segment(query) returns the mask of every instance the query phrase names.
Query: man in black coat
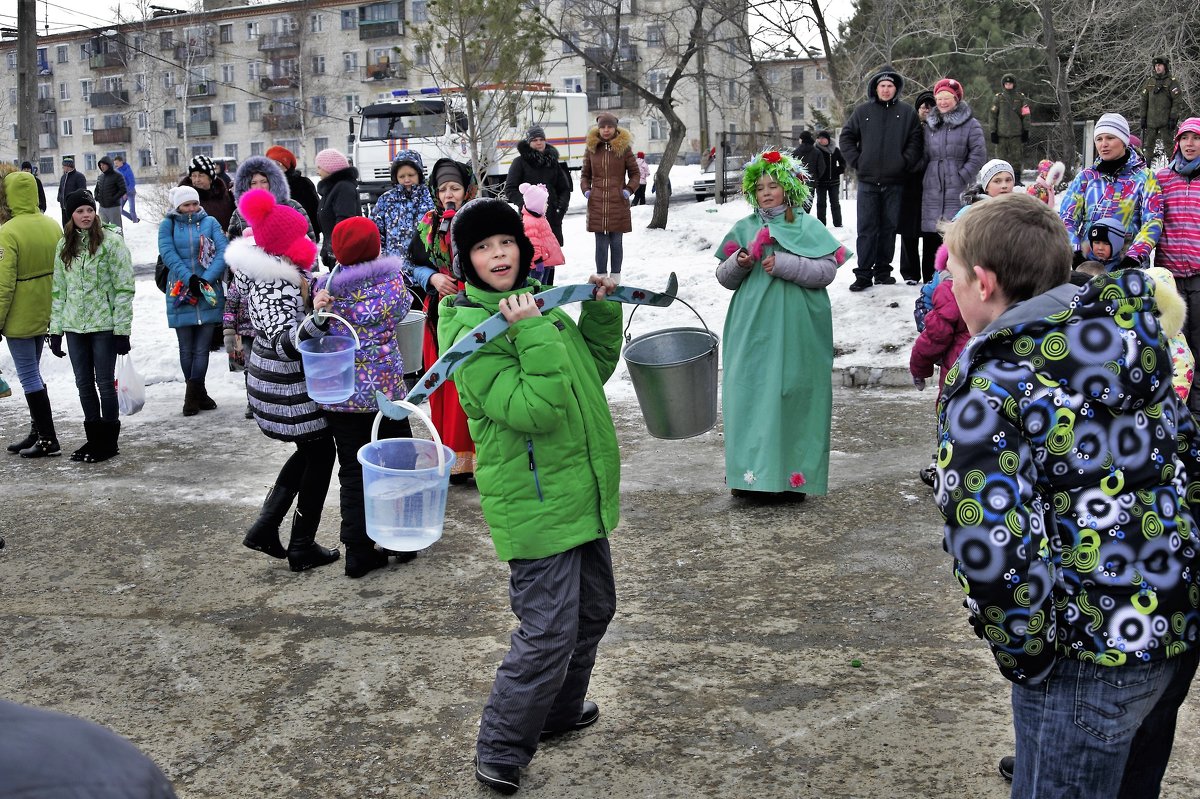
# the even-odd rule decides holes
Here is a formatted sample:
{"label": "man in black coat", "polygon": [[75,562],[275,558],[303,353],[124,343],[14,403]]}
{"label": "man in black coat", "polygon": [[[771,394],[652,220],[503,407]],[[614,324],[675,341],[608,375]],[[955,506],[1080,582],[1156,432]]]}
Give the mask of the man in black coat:
{"label": "man in black coat", "polygon": [[873,284],[888,285],[897,282],[891,273],[903,186],[909,174],[920,167],[925,143],[914,107],[898,100],[904,84],[898,72],[887,65],[868,80],[867,94],[868,100],[857,107],[842,130],[839,142],[845,161],[858,173],[857,210],[858,222],[856,279],[850,287],[850,291],[862,291]]}
{"label": "man in black coat", "polygon": [[123,229],[121,209],[121,204],[127,190],[123,175],[115,169],[112,161],[107,155],[99,160],[98,165],[100,172],[95,186],[94,195],[98,208],[98,213],[103,223],[114,225],[119,229]]}
{"label": "man in black coat", "polygon": [[[814,187],[822,179],[821,165],[817,157],[815,144],[812,132],[804,129],[799,136],[799,143],[793,152],[793,157],[801,161],[809,175],[809,184]],[[805,213],[810,212],[813,204],[815,192],[810,192],[809,196],[805,203],[804,209]]]}
{"label": "man in black coat", "polygon": [[37,171],[33,166],[30,161],[23,161],[21,165],[21,170],[33,174],[37,185],[38,197],[38,204],[40,211],[45,212],[47,208],[47,204],[45,194],[43,183],[37,175]]}
{"label": "man in black coat", "polygon": [[562,221],[568,206],[571,189],[570,178],[560,161],[559,154],[555,147],[547,143],[543,127],[535,125],[528,130],[526,138],[517,144],[518,156],[510,165],[504,188],[506,199],[519,208],[523,208],[523,197],[519,190],[520,183],[544,184],[548,192],[546,218],[559,244],[563,244]]}
{"label": "man in black coat", "polygon": [[[76,170],[73,156],[64,156],[62,163],[62,174],[60,178],[57,201],[61,208],[64,204],[65,198],[73,192],[87,189],[85,176]],[[71,215],[63,209],[62,214],[62,224],[64,228]]]}
{"label": "man in black coat", "polygon": [[826,205],[831,210],[833,227],[842,227],[842,219],[839,194],[840,190],[840,178],[845,170],[845,163],[840,149],[832,141],[830,131],[821,129],[816,136],[814,155],[818,165],[814,179],[816,198],[817,218],[822,224],[826,224]]}

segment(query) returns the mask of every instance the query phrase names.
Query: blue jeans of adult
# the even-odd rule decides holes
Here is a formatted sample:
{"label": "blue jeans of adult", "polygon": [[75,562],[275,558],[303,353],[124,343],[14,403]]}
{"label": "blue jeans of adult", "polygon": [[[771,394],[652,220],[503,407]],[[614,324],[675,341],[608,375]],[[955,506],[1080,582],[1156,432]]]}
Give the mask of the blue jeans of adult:
{"label": "blue jeans of adult", "polygon": [[1112,799],[1153,799],[1160,795],[1160,784],[1172,750],[1178,708],[1184,700],[1200,659],[1200,653],[1195,650],[1166,660],[1111,667],[1064,658],[1057,662],[1050,676],[1038,686],[1012,686],[1012,702],[1016,743],[1016,762],[1011,799]]}
{"label": "blue jeans of adult", "polygon": [[622,272],[623,256],[623,233],[617,232],[596,232],[595,237],[595,251],[596,273],[603,275],[607,273],[618,275]]}
{"label": "blue jeans of adult", "polygon": [[70,359],[85,422],[118,420],[118,401],[114,381],[116,354],[113,331],[103,331],[84,334],[69,332],[65,334]]}
{"label": "blue jeans of adult", "polygon": [[889,277],[891,273],[903,186],[859,182],[857,193],[858,234],[857,239],[857,266],[853,269],[858,282],[872,283],[872,278]]}
{"label": "blue jeans of adult", "polygon": [[186,380],[201,379],[205,378],[209,362],[209,355],[215,324],[203,324],[176,328],[181,369]]}
{"label": "blue jeans of adult", "polygon": [[40,372],[40,360],[45,340],[44,336],[40,335],[32,338],[7,338],[8,349],[13,360],[17,376],[23,390],[27,394],[39,391],[45,388]]}

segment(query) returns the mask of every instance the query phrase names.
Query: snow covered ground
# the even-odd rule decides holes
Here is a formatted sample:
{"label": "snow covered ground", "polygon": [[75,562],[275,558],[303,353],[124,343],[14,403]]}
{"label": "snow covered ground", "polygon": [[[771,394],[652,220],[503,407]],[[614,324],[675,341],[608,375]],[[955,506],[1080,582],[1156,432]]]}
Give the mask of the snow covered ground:
{"label": "snow covered ground", "polygon": [[[674,196],[689,199],[671,205],[668,230],[648,230],[652,205],[633,208],[633,232],[624,237],[623,283],[661,290],[672,271],[679,276],[679,296],[695,307],[709,328],[721,335],[731,294],[716,282],[714,249],[734,222],[750,211],[741,198],[718,207],[712,199],[692,203],[692,181],[700,174],[699,166],[677,166],[671,172]],[[919,288],[899,284],[851,294],[847,288],[853,281],[853,259],[841,268],[829,290],[834,319],[835,367],[907,367],[909,351],[916,335],[911,311]],[[148,274],[138,279],[132,340],[134,361],[148,384],[146,409],[137,417],[142,422],[178,417],[183,391],[175,334],[166,326],[163,297]],[[584,198],[576,191],[564,223],[566,265],[558,269],[555,283],[583,282],[594,269],[594,237],[585,231]],[[151,215],[151,209],[164,203],[147,196],[161,188],[139,185],[139,207],[143,214],[140,224],[125,223],[124,231],[135,264],[152,264],[156,260],[158,219]],[[46,348],[41,366],[58,416],[78,422],[81,418],[69,359],[56,359]],[[243,375],[228,372],[225,354],[213,352],[207,380],[208,392],[221,404],[244,404]],[[662,328],[699,325],[694,315],[683,305],[663,309],[640,308],[628,332],[633,337]],[[854,197],[842,203],[844,227],[832,232],[853,251],[857,227]],[[612,401],[634,401],[633,388],[623,363],[606,387]],[[7,347],[0,346],[0,370],[19,393]],[[59,211],[52,199],[48,213],[57,218]]]}

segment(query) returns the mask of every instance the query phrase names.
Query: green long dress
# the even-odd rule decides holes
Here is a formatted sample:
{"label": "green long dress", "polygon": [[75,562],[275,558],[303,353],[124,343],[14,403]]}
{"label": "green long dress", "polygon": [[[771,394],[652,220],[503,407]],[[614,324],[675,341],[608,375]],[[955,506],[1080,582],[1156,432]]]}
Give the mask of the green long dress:
{"label": "green long dress", "polygon": [[[723,408],[727,487],[764,493],[789,491],[820,495],[827,493],[832,397],[833,338],[830,300],[825,288],[813,289],[767,274],[757,262],[733,294],[725,321],[723,343]],[[814,218],[798,213],[794,222],[788,223],[782,214],[766,222],[774,242],[763,249],[763,257],[777,249],[812,258],[835,256],[840,266],[849,256],[849,252]],[[720,261],[728,257],[727,242],[748,249],[765,222],[756,212],[736,223],[714,254]]]}

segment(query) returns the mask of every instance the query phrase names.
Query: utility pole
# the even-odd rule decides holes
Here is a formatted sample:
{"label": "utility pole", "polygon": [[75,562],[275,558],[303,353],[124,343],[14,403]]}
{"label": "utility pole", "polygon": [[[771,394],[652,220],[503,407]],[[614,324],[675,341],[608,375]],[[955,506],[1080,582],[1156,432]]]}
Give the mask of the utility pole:
{"label": "utility pole", "polygon": [[705,62],[704,58],[705,48],[703,41],[697,51],[698,96],[700,137],[700,150],[702,155],[708,152],[709,146],[708,99],[707,92],[707,77],[705,71]]}
{"label": "utility pole", "polygon": [[18,101],[16,110],[18,123],[17,140],[17,160],[36,163],[38,151],[37,129],[36,122],[38,110],[37,97],[38,66],[37,61],[36,0],[18,0]]}

